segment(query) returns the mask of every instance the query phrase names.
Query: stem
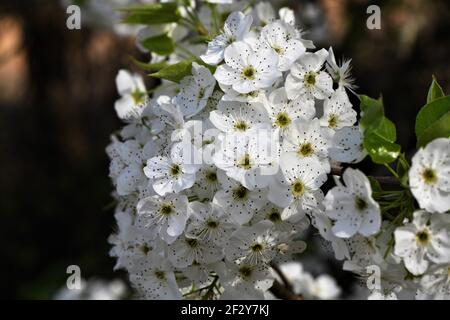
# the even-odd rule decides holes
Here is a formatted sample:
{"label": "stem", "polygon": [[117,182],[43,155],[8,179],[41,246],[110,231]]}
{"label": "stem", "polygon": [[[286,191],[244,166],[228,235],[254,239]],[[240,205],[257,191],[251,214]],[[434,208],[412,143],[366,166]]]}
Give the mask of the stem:
{"label": "stem", "polygon": [[284,274],[281,270],[276,264],[272,262],[270,265],[275,272],[280,278],[283,284],[282,284],[276,280],[274,282],[271,288],[270,289],[271,293],[276,297],[280,299],[289,300],[304,300],[303,296],[302,295],[298,295],[294,293],[292,286]]}
{"label": "stem", "polygon": [[[388,168],[395,177],[396,178],[389,176],[373,176],[374,180],[375,179],[381,184],[388,186],[400,186],[400,184],[398,180],[399,178],[397,174],[394,170],[387,165]],[[331,167],[331,175],[333,175],[342,176],[344,169],[341,164],[337,164]]]}
{"label": "stem", "polygon": [[214,289],[219,278],[218,276],[215,276],[213,281],[212,282],[208,287],[208,289],[204,296],[201,298],[204,300],[209,300],[209,298],[213,296],[214,292]]}
{"label": "stem", "polygon": [[389,164],[384,163],[384,166],[390,171],[392,175],[394,175],[397,180],[399,180],[399,176],[398,175],[395,171],[395,170],[392,169]]}
{"label": "stem", "polygon": [[276,297],[280,299],[287,300],[304,300],[303,296],[294,294],[293,292],[289,290],[284,286],[277,281],[274,281],[273,285],[270,289],[270,292]]}

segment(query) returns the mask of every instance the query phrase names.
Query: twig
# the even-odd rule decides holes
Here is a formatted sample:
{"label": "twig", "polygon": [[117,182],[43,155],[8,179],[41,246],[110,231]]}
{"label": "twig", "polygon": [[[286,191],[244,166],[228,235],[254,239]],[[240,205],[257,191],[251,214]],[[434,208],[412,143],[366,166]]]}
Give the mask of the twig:
{"label": "twig", "polygon": [[[374,179],[378,181],[381,185],[390,186],[400,186],[399,182],[398,181],[395,177],[387,176],[373,176]],[[331,170],[331,175],[343,176],[342,175],[343,173],[345,168],[340,163],[336,163],[332,165]]]}
{"label": "twig", "polygon": [[270,289],[270,292],[276,297],[280,299],[287,300],[304,300],[302,295],[297,295],[277,281],[274,281],[273,285]]}
{"label": "twig", "polygon": [[294,292],[291,284],[279,267],[279,266],[274,263],[269,264],[271,267],[280,278],[282,282],[282,284],[276,280],[274,281],[273,285],[270,290],[272,294],[276,297],[280,299],[289,300],[304,300],[303,296],[295,294]]}

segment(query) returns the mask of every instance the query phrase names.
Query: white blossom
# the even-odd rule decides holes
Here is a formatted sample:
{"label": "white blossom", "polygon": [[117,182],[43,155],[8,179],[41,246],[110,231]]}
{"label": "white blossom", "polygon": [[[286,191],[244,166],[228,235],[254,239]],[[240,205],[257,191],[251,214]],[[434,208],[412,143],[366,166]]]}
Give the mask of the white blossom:
{"label": "white blossom", "polygon": [[285,84],[288,98],[293,99],[297,98],[299,96],[305,95],[309,98],[314,98],[322,100],[331,96],[333,89],[332,87],[333,81],[331,77],[326,71],[322,71],[323,65],[328,55],[326,50],[323,49],[314,53],[306,53],[299,58],[298,62],[294,63],[288,76],[287,76]]}
{"label": "white blossom", "polygon": [[258,90],[271,87],[282,74],[277,68],[279,59],[274,50],[270,48],[265,48],[255,51],[250,45],[243,41],[239,41],[232,44],[226,49],[224,54],[225,64],[218,66],[214,76],[219,83],[226,85],[231,85],[234,90],[240,93],[247,93]]}
{"label": "white blossom", "polygon": [[415,275],[420,275],[424,273],[432,262],[437,263],[450,263],[450,215],[431,214],[425,211],[421,210],[415,212],[412,222],[408,223],[403,226],[399,227],[395,230],[395,247],[394,251],[396,255],[402,258],[408,271]]}
{"label": "white blossom", "polygon": [[450,210],[450,138],[439,138],[429,143],[425,148],[421,148],[412,159],[412,165],[409,174],[409,182],[411,191],[418,202],[421,208],[431,212],[438,212],[442,213]]}
{"label": "white blossom", "polygon": [[332,229],[335,235],[342,238],[349,238],[358,233],[364,236],[370,236],[379,231],[381,224],[381,215],[379,205],[372,197],[372,191],[369,180],[361,171],[349,168],[343,174],[344,185],[337,181],[338,185],[328,192],[324,200],[326,215],[336,221]]}

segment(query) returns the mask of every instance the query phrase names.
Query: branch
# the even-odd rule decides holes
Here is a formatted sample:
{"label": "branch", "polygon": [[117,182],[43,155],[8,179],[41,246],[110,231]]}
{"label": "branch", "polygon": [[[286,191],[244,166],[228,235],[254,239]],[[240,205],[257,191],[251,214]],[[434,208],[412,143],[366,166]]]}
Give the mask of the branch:
{"label": "branch", "polygon": [[[400,186],[400,184],[396,178],[391,176],[372,176],[374,179],[378,181],[381,185],[388,186]],[[331,175],[343,176],[342,175],[343,173],[345,168],[343,167],[341,163],[334,163],[331,168]]]}
{"label": "branch", "polygon": [[304,300],[302,296],[301,295],[297,295],[277,281],[274,281],[273,285],[270,289],[270,292],[276,297],[280,299],[287,300]]}
{"label": "branch", "polygon": [[303,296],[295,294],[293,290],[292,286],[284,274],[281,270],[276,264],[272,262],[270,265],[277,275],[278,275],[282,282],[282,285],[279,281],[275,280],[272,287],[270,289],[271,293],[276,297],[280,299],[287,300],[304,300]]}

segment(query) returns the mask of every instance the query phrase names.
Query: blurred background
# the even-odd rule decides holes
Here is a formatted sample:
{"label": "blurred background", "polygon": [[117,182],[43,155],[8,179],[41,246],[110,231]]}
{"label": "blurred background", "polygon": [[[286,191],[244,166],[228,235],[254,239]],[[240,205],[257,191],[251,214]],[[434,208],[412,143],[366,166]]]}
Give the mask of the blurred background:
{"label": "blurred background", "polygon": [[[108,257],[109,246],[106,239],[114,229],[113,208],[110,204],[112,187],[108,178],[109,162],[105,152],[111,133],[120,128],[113,106],[116,99],[115,77],[120,67],[137,71],[128,57],[133,56],[148,59],[135,49],[134,39],[119,35],[106,25],[102,27],[84,25],[81,30],[70,31],[66,27],[66,9],[58,0],[38,1],[0,0],[0,208],[1,266],[0,297],[10,299],[50,299],[67,281],[66,267],[73,264],[79,265],[84,278],[98,277],[109,279],[126,276],[118,272],[113,272],[114,260]],[[414,152],[415,140],[413,133],[415,115],[425,102],[428,88],[434,73],[446,92],[450,93],[450,3],[446,0],[403,0],[381,1],[348,0],[297,1],[271,1],[276,5],[289,4],[297,9],[303,29],[309,32],[305,37],[314,40],[317,47],[333,46],[337,59],[344,56],[353,59],[353,73],[360,88],[356,91],[375,97],[383,94],[387,116],[397,125],[399,142],[408,152]],[[381,6],[382,30],[367,30],[366,25],[366,9],[371,3]],[[349,275],[330,263],[325,271],[333,275],[344,290],[344,296],[350,294]],[[363,163],[367,170],[376,170]]]}

